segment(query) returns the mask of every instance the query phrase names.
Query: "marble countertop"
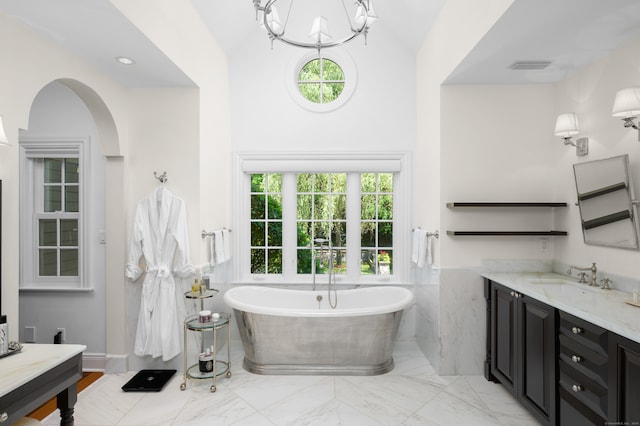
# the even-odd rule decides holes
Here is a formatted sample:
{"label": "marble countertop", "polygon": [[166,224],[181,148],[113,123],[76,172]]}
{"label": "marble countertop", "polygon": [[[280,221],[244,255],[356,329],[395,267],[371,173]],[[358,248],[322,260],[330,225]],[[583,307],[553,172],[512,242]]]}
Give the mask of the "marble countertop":
{"label": "marble countertop", "polygon": [[86,346],[82,345],[62,344],[24,344],[20,352],[0,359],[0,395],[4,395],[16,389],[32,380],[40,375],[44,372],[70,359],[86,350]]}
{"label": "marble countertop", "polygon": [[542,273],[502,272],[482,272],[482,276],[563,311],[637,342],[640,342],[640,308],[626,303],[633,295],[616,290],[603,290],[599,287],[578,283],[575,279],[559,274],[547,272]]}

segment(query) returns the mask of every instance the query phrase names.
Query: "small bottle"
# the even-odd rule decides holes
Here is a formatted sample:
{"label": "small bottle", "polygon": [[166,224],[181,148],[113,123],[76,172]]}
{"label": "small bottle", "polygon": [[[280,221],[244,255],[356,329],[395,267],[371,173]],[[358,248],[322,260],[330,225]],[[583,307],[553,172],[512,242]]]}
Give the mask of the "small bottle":
{"label": "small bottle", "polygon": [[199,371],[203,373],[212,372],[213,370],[213,356],[210,349],[208,348],[207,348],[204,353],[200,354],[199,359]]}
{"label": "small bottle", "polygon": [[0,355],[5,354],[9,351],[9,344],[8,325],[6,315],[2,315],[0,318]]}
{"label": "small bottle", "polygon": [[195,278],[194,282],[191,289],[192,295],[197,296],[200,294],[200,284],[198,278]]}
{"label": "small bottle", "polygon": [[633,302],[634,304],[638,304],[639,302],[639,296],[638,291],[639,290],[635,289],[633,291]]}

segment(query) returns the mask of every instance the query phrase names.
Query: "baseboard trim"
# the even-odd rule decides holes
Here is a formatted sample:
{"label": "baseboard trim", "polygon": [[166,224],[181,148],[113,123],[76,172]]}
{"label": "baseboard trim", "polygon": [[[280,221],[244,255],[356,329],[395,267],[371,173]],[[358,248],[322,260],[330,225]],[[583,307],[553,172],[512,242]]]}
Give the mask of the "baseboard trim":
{"label": "baseboard trim", "polygon": [[88,372],[120,373],[123,373],[127,371],[127,355],[120,355],[93,353],[83,353],[83,371]]}
{"label": "baseboard trim", "polygon": [[104,372],[106,367],[106,354],[92,353],[83,353],[83,371],[88,372]]}
{"label": "baseboard trim", "polygon": [[107,354],[106,357],[105,372],[117,374],[118,373],[124,373],[128,371],[127,367],[128,363],[128,355],[124,354]]}

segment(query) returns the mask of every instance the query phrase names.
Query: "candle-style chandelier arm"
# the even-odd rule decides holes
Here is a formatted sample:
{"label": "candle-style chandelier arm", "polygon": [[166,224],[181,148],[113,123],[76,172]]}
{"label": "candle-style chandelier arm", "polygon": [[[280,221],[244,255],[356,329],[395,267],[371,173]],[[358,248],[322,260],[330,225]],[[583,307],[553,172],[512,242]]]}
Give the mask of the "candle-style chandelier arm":
{"label": "candle-style chandelier arm", "polygon": [[285,36],[286,30],[295,0],[290,1],[284,25],[280,20],[276,5],[279,0],[266,0],[264,7],[261,0],[252,0],[256,13],[256,20],[260,21],[273,45],[273,40],[278,40],[284,43],[298,47],[318,50],[341,45],[350,41],[362,34],[367,45],[367,37],[370,25],[377,19],[371,0],[355,0],[356,10],[355,17],[351,20],[345,0],[341,0],[350,30],[347,35],[335,41],[329,33],[327,19],[322,16],[315,17],[309,37],[315,42],[307,42]]}

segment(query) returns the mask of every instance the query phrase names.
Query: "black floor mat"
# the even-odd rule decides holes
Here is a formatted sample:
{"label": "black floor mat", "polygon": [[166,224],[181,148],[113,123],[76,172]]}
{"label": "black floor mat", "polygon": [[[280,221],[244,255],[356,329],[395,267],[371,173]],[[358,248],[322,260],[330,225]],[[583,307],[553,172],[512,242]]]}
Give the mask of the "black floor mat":
{"label": "black floor mat", "polygon": [[122,390],[126,392],[159,392],[178,370],[141,370],[130,380],[122,387]]}

